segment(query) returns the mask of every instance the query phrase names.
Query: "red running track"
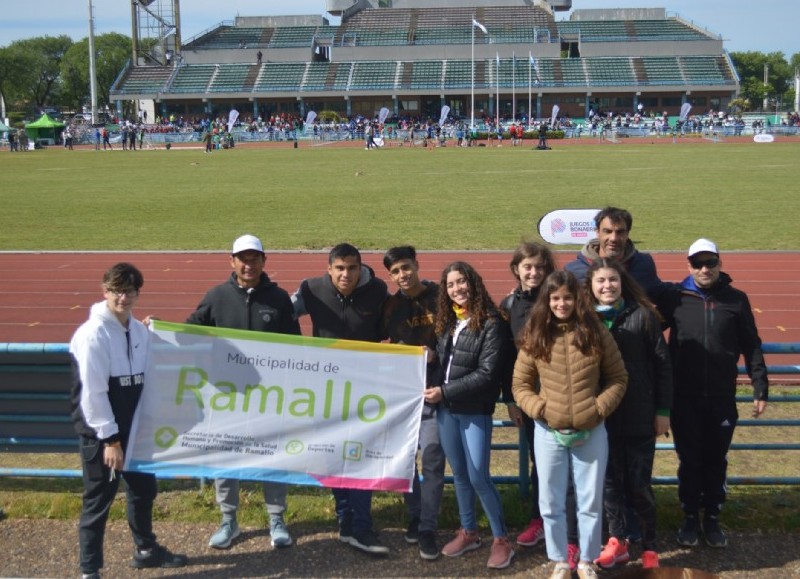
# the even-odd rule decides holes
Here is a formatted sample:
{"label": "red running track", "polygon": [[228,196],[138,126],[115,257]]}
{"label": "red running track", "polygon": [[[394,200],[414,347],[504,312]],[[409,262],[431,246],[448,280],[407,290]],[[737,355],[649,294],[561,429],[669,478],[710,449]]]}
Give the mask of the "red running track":
{"label": "red running track", "polygon": [[[151,314],[170,321],[183,322],[210,287],[225,280],[231,271],[228,256],[222,253],[132,253],[0,253],[0,342],[68,342],[73,332],[86,319],[90,305],[101,300],[100,281],[105,270],[117,261],[130,261],[142,270],[146,281],[135,313],[141,317]],[[761,336],[764,342],[800,342],[800,254],[787,252],[723,253],[723,270],[732,276],[735,285],[749,295]],[[441,271],[446,264],[456,259],[468,261],[481,273],[489,290],[498,301],[515,286],[508,266],[511,252],[426,252],[419,255],[422,277],[438,281]],[[271,278],[290,293],[296,289],[302,279],[323,274],[327,266],[327,254],[318,252],[269,253],[266,268]],[[676,282],[688,274],[684,253],[655,253],[660,278]],[[363,252],[363,260],[393,287],[381,262],[382,253]],[[772,364],[798,363],[797,357],[783,355],[767,361]],[[569,251],[557,253],[559,263],[563,264],[574,258],[575,252]],[[303,322],[303,333],[311,334],[307,318]]]}

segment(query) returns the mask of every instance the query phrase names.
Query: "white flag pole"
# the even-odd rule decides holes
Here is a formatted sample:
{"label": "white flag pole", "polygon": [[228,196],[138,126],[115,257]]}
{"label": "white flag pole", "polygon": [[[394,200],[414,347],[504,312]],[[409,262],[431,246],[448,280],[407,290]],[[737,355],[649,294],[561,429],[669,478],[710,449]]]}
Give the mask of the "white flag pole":
{"label": "white flag pole", "polygon": [[496,110],[496,128],[499,133],[500,124],[499,107],[500,109],[499,96],[500,93],[499,88],[499,82],[500,78],[499,74],[500,70],[500,66],[499,51],[496,54],[496,100],[495,104]]}
{"label": "white flag pole", "polygon": [[532,127],[532,71],[532,62],[533,58],[531,52],[529,52],[529,68],[528,97],[528,111],[529,125],[528,124],[529,131]]}
{"label": "white flag pole", "polygon": [[515,91],[516,83],[515,73],[516,67],[515,51],[512,51],[512,122],[516,122],[516,95]]}
{"label": "white flag pole", "polygon": [[475,125],[474,120],[474,103],[475,99],[474,94],[475,72],[474,65],[474,56],[475,34],[475,21],[473,18],[473,25],[471,28],[472,33],[471,46],[471,118],[470,131],[474,130]]}

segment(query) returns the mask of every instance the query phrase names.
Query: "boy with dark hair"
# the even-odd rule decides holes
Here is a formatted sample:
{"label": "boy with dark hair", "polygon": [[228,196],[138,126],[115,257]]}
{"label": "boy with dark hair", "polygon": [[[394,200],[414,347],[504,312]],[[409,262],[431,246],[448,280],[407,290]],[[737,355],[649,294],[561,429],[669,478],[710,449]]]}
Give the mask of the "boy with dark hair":
{"label": "boy with dark hair", "polygon": [[[387,295],[387,285],[375,276],[374,271],[368,266],[362,264],[359,250],[346,242],[335,246],[329,253],[327,274],[304,280],[292,298],[296,317],[311,315],[313,337],[320,337],[378,342],[382,341],[381,320],[382,307]],[[390,550],[381,543],[373,529],[371,511],[372,492],[367,490],[336,488],[332,489],[336,504],[336,512],[339,524],[339,540],[355,548],[371,554],[386,555]]]}
{"label": "boy with dark hair", "polygon": [[150,355],[150,335],[142,323],[132,317],[131,311],[137,300],[144,278],[136,266],[126,263],[118,263],[105,272],[103,279],[104,300],[91,306],[89,320],[78,328],[70,343],[74,381],[71,398],[73,423],[79,436],[84,488],[82,512],[79,524],[80,566],[84,579],[98,578],[103,565],[103,544],[106,523],[111,505],[119,487],[119,474],[126,482],[128,523],[136,546],[130,565],[135,568],[159,567],[166,568],[183,567],[187,562],[186,556],[174,554],[158,544],[152,530],[152,510],[157,491],[156,477],[148,473],[123,472],[124,454],[127,450],[133,418],[145,385],[145,378]]}
{"label": "boy with dark hair", "polygon": [[[436,283],[420,280],[416,251],[412,246],[398,246],[390,249],[384,255],[383,262],[392,280],[398,287],[397,292],[387,298],[383,308],[382,321],[384,334],[392,343],[426,346],[428,354],[426,385],[433,384],[439,368],[438,356],[434,355],[437,341],[434,324],[439,287]],[[404,495],[410,522],[404,538],[410,544],[418,543],[420,556],[426,560],[436,560],[440,554],[435,535],[443,490],[445,459],[439,438],[436,416],[436,405],[424,403],[419,434],[420,459],[423,477],[421,482],[416,464],[412,492]]]}

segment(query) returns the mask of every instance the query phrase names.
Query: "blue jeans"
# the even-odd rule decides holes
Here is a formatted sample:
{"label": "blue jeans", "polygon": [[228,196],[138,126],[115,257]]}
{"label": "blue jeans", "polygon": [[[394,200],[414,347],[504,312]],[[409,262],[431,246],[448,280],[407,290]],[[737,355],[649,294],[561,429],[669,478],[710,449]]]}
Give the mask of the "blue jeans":
{"label": "blue jeans", "polygon": [[333,488],[332,491],[335,501],[335,510],[340,526],[347,520],[351,521],[353,535],[358,536],[373,530],[373,523],[371,513],[372,490]]}
{"label": "blue jeans", "polygon": [[539,485],[539,504],[543,520],[548,558],[553,561],[567,561],[567,543],[566,497],[571,467],[576,496],[579,539],[582,560],[592,561],[600,555],[602,536],[603,482],[608,459],[608,441],[605,427],[602,423],[590,431],[590,437],[582,445],[569,448],[559,445],[548,428],[538,420],[535,424],[534,444]]}
{"label": "blue jeans", "polygon": [[501,500],[499,494],[490,477],[490,448],[492,433],[492,417],[488,415],[453,414],[448,409],[440,407],[437,414],[441,444],[452,471],[459,511],[461,526],[468,531],[477,530],[474,502],[477,495],[487,516],[494,537],[505,537],[507,533],[503,517]]}

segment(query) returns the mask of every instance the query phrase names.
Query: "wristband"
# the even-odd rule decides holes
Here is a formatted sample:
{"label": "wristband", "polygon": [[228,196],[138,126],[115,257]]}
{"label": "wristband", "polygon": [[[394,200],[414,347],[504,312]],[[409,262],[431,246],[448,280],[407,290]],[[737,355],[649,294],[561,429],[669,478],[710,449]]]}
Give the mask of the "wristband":
{"label": "wristband", "polygon": [[107,443],[106,444],[107,447],[116,448],[121,448],[121,442],[118,440],[115,441]]}

